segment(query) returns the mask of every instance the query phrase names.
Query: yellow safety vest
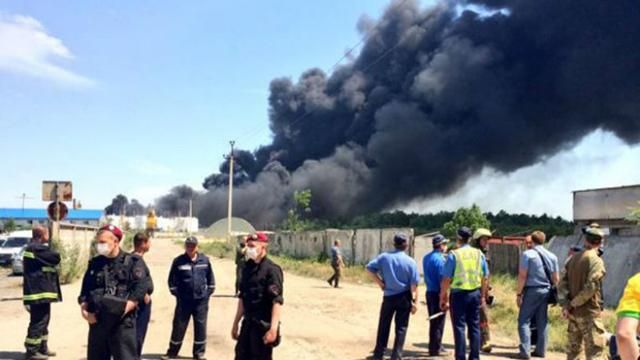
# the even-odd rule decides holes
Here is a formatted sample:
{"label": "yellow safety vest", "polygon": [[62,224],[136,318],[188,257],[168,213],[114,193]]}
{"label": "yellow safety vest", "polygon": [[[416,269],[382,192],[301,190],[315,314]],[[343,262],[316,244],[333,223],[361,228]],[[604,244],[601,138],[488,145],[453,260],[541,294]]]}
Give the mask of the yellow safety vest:
{"label": "yellow safety vest", "polygon": [[463,290],[475,290],[480,288],[482,284],[482,255],[481,251],[470,246],[466,246],[455,250],[452,253],[455,259],[455,265],[456,265],[451,286],[452,289]]}

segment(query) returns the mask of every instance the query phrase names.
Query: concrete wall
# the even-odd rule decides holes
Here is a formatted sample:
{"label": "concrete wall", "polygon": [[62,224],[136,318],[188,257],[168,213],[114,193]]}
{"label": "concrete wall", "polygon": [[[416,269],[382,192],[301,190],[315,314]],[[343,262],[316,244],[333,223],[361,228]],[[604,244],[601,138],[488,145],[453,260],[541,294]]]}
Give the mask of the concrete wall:
{"label": "concrete wall", "polygon": [[91,250],[91,246],[96,235],[97,227],[67,223],[62,223],[60,226],[60,242],[68,249],[78,248],[80,252],[78,260],[81,264],[86,264],[90,258]]}
{"label": "concrete wall", "polygon": [[[605,305],[612,307],[617,306],[627,281],[631,276],[640,271],[640,253],[637,248],[640,244],[640,237],[633,237],[611,236],[606,238],[603,259],[605,263],[607,274],[604,280],[603,286]],[[557,255],[561,266],[566,260],[570,247],[574,245],[583,245],[580,236],[575,235],[564,237],[554,237],[550,243],[549,248],[553,253]]]}
{"label": "concrete wall", "polygon": [[331,247],[335,240],[341,240],[343,255],[347,264],[365,264],[380,253],[393,248],[392,238],[396,232],[405,232],[411,239],[410,253],[413,254],[413,229],[404,229],[384,229],[330,230],[293,233],[289,232],[277,232],[272,236],[273,242],[270,251],[299,258],[318,258],[322,252],[329,256]]}

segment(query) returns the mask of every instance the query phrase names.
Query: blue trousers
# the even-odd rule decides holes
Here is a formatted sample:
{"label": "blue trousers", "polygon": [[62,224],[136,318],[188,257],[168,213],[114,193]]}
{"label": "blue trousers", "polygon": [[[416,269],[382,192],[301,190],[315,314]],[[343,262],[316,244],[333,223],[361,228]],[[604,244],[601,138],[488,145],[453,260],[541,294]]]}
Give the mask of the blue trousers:
{"label": "blue trousers", "polygon": [[395,336],[391,358],[393,360],[401,360],[410,317],[411,307],[411,301],[412,295],[410,291],[396,295],[384,296],[380,312],[376,344],[373,355],[375,359],[382,359],[389,340],[392,319],[393,320],[395,316]]}
{"label": "blue trousers", "polygon": [[545,356],[547,340],[548,307],[547,303],[549,294],[549,288],[545,287],[539,287],[537,288],[525,288],[519,313],[518,322],[518,329],[520,340],[519,350],[521,354],[530,354],[531,350],[531,322],[535,322],[537,331],[535,355]]}
{"label": "blue trousers", "polygon": [[[430,321],[429,328],[429,352],[433,355],[437,354],[443,350],[442,343],[442,339],[446,320],[446,316],[442,316]],[[439,292],[427,292],[426,296],[428,312],[429,316],[431,316],[441,312],[440,303]]]}
{"label": "blue trousers", "polygon": [[136,321],[136,333],[137,351],[138,359],[141,359],[142,350],[147,331],[151,313],[151,302],[147,304],[142,303],[138,305],[138,309]]}
{"label": "blue trousers", "polygon": [[470,349],[468,360],[480,360],[480,354],[481,337],[480,326],[481,291],[479,289],[470,291],[452,291],[450,298],[452,323],[454,332],[455,352],[455,360],[465,360],[466,347],[465,326],[467,330]]}

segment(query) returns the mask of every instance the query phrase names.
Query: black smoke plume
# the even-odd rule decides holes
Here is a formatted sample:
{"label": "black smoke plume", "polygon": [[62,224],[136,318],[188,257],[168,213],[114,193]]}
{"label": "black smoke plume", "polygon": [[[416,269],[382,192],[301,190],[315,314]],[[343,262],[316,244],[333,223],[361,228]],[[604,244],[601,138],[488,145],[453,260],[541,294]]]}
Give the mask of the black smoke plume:
{"label": "black smoke plume", "polygon": [[[313,215],[326,218],[347,217],[397,206],[417,198],[450,194],[487,166],[506,173],[537,162],[572,145],[595,129],[609,130],[628,143],[640,142],[640,5],[637,0],[498,0],[448,1],[424,10],[414,0],[392,2],[377,24],[363,19],[358,27],[368,33],[362,49],[356,57],[330,74],[311,68],[295,82],[286,77],[271,81],[268,113],[274,142],[251,152],[238,152],[240,170],[234,200],[235,213],[258,225],[278,223],[285,215],[295,189],[311,189]],[[221,165],[221,173],[208,178],[204,185],[208,190],[199,200],[198,213],[204,225],[226,215],[226,164]]]}

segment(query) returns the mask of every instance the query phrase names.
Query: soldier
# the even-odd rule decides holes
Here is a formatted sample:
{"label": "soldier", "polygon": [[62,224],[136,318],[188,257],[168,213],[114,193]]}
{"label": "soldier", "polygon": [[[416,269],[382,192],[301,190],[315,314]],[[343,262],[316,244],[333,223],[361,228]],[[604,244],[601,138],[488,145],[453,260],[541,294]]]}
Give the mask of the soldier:
{"label": "soldier", "polygon": [[134,249],[133,255],[139,258],[145,270],[145,275],[147,282],[146,292],[144,297],[144,301],[139,303],[136,320],[136,331],[137,349],[138,355],[137,359],[141,359],[142,350],[150,319],[152,302],[151,300],[151,296],[154,290],[153,281],[148,267],[143,258],[150,248],[150,240],[148,235],[143,232],[139,232],[133,237]]}
{"label": "soldier", "polygon": [[[480,320],[481,342],[481,351],[488,353],[492,351],[491,337],[490,328],[489,307],[492,301],[491,289],[490,285],[488,285],[488,289],[485,300],[480,309]],[[472,246],[480,250],[481,250],[485,257],[488,265],[491,262],[487,255],[488,251],[488,241],[492,235],[490,230],[483,228],[479,228],[474,232]]]}
{"label": "soldier", "polygon": [[235,294],[237,297],[239,293],[239,288],[241,281],[242,273],[244,268],[246,264],[246,239],[241,239],[236,249],[236,259],[235,257],[236,270]]}
{"label": "soldier", "polygon": [[[283,273],[280,267],[267,257],[268,238],[266,234],[259,232],[248,237],[246,253],[249,259],[243,273],[236,313],[231,332],[232,339],[237,341],[235,349],[235,360],[271,360],[273,348],[279,344],[280,330],[280,316],[283,303]],[[243,325],[239,328],[240,319]]]}
{"label": "soldier", "polygon": [[618,318],[616,334],[617,349],[621,360],[631,360],[640,359],[640,352],[638,345],[637,337],[640,326],[640,273],[636,273],[633,277],[629,279],[616,311]]}
{"label": "soldier", "polygon": [[78,300],[83,318],[90,324],[87,351],[87,360],[127,360],[136,359],[137,355],[135,317],[135,311],[139,303],[143,302],[147,288],[144,266],[140,259],[125,252],[119,247],[123,236],[122,230],[112,225],[106,225],[98,230],[96,248],[98,256],[90,260],[82,282],[82,288]]}
{"label": "soldier", "polygon": [[[467,328],[470,348],[468,360],[478,360],[481,342],[480,321],[480,309],[487,297],[489,271],[484,254],[478,249],[471,247],[468,243],[472,235],[471,230],[465,226],[457,230],[458,248],[450,252],[449,256],[445,265],[444,276],[441,286],[440,297],[440,307],[444,310],[449,309],[449,300],[451,304],[451,315],[454,328],[455,360],[464,360],[466,351],[465,327]],[[449,299],[449,289],[451,289],[451,294]]]}
{"label": "soldier", "polygon": [[560,303],[563,307],[563,317],[569,321],[568,332],[568,343],[567,360],[579,359],[584,342],[584,352],[587,359],[606,359],[605,350],[605,330],[601,320],[602,281],[606,273],[604,262],[598,255],[598,248],[603,244],[604,234],[599,228],[588,228],[585,232],[584,250],[576,254],[569,260],[559,285],[560,297]]}
{"label": "soldier", "polygon": [[341,245],[340,240],[335,240],[334,245],[331,249],[331,265],[334,272],[333,276],[327,280],[330,286],[335,286],[333,287],[338,288],[342,270],[344,263],[340,246]]}
{"label": "soldier", "polygon": [[198,252],[198,241],[196,237],[190,236],[185,241],[185,253],[175,258],[172,264],[168,281],[171,294],[175,296],[177,301],[173,321],[173,325],[169,349],[162,359],[174,359],[178,356],[190,318],[194,317],[194,342],[192,350],[194,360],[205,360],[207,319],[210,298],[215,290],[215,280],[213,270],[208,257]]}
{"label": "soldier", "polygon": [[23,303],[30,313],[30,320],[25,344],[27,360],[41,360],[56,354],[48,348],[48,327],[50,319],[51,303],[61,301],[62,299],[58,275],[56,267],[60,262],[60,254],[49,247],[49,230],[37,224],[32,231],[32,240],[27,246],[23,254],[24,263],[23,278]]}

